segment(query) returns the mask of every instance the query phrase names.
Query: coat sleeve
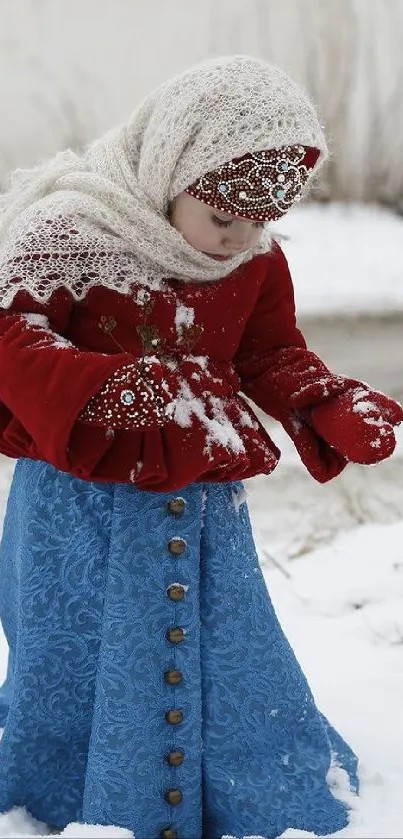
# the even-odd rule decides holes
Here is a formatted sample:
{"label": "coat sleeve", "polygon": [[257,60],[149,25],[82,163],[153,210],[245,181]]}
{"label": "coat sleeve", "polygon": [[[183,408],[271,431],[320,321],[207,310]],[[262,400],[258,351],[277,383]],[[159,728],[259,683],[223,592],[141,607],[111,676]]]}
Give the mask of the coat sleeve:
{"label": "coat sleeve", "polygon": [[304,337],[296,325],[296,319],[293,287],[286,259],[277,244],[273,256],[273,262],[256,305],[247,323],[235,361],[235,365],[242,382],[244,392],[265,411],[270,414],[272,405],[278,402],[288,408],[299,411],[308,409],[332,397],[344,393],[346,378],[333,373],[316,354],[307,348]]}
{"label": "coat sleeve", "polygon": [[[73,301],[66,289],[58,289],[45,305],[33,300],[27,292],[19,292],[8,309],[0,308],[0,452],[12,457],[26,456],[45,460],[64,471],[69,471],[69,442],[81,411],[93,395],[117,369],[128,362],[128,355],[124,353],[109,355],[81,350],[63,337],[68,328]],[[91,438],[91,445],[82,456],[86,460],[85,471],[100,459],[110,445],[105,429],[94,429]]]}
{"label": "coat sleeve", "polygon": [[269,260],[269,270],[254,309],[248,320],[234,360],[235,369],[239,376],[243,393],[267,414],[280,422],[292,440],[304,464],[313,477],[320,482],[326,482],[340,473],[347,463],[346,459],[332,448],[314,429],[311,422],[311,408],[342,392],[345,386],[343,378],[333,374],[315,354],[307,349],[305,339],[296,324],[296,318],[293,286],[286,259],[280,247],[276,244]]}
{"label": "coat sleeve", "polygon": [[261,388],[268,391],[265,396],[269,397],[270,386],[264,387],[264,379],[279,351],[285,347],[297,347],[306,349],[306,342],[296,323],[294,291],[287,261],[279,245],[276,242],[270,256],[268,273],[262,285],[259,297],[245,327],[234,361],[237,372],[241,379],[243,392],[248,395],[248,391],[253,390],[254,394],[251,398],[264,410],[265,393],[262,394],[258,402],[256,390]]}

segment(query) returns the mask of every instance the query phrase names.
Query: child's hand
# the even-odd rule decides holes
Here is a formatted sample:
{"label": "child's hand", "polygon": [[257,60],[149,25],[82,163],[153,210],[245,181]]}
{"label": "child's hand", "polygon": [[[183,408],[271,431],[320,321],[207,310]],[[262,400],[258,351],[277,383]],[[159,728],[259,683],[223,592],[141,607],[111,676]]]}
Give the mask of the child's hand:
{"label": "child's hand", "polygon": [[310,423],[315,431],[338,452],[346,457],[349,461],[364,464],[374,464],[390,456],[395,448],[396,440],[393,428],[403,422],[403,410],[402,406],[382,393],[372,390],[365,384],[348,379],[350,386],[344,394],[334,397],[310,410]]}
{"label": "child's hand", "polygon": [[282,407],[278,404],[272,403],[271,415],[279,421],[293,442],[302,462],[314,479],[321,483],[326,483],[339,475],[348,464],[348,460],[334,448],[320,435],[315,430],[310,419],[310,411],[304,410],[298,412]]}
{"label": "child's hand", "polygon": [[328,481],[340,473],[349,461],[368,464],[375,463],[391,455],[396,444],[393,428],[403,421],[403,407],[382,393],[371,390],[366,384],[331,372],[317,355],[303,347],[289,346],[273,350],[264,361],[264,368],[255,378],[243,379],[243,391],[267,413],[279,421],[291,438],[304,464],[312,476],[320,482]]}

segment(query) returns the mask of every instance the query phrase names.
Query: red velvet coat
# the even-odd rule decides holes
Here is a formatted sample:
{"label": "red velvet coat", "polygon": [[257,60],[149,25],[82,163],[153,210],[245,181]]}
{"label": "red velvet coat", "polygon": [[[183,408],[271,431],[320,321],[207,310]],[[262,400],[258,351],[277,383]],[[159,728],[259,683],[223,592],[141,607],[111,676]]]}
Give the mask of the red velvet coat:
{"label": "red velvet coat", "polygon": [[[261,472],[271,472],[280,455],[259,422],[250,422],[250,410],[237,392],[248,394],[265,410],[271,412],[270,376],[261,377],[280,347],[306,347],[304,339],[296,326],[293,289],[287,263],[277,244],[271,254],[257,257],[221,281],[202,283],[167,282],[163,291],[151,291],[151,299],[145,308],[136,302],[136,292],[131,297],[100,287],[90,289],[84,301],[76,302],[65,288],[57,290],[46,305],[33,301],[26,292],[19,292],[9,310],[0,309],[0,451],[11,457],[25,457],[44,460],[65,471],[91,481],[133,482],[141,488],[165,491],[178,488],[196,480],[218,481],[242,478]],[[205,428],[195,419],[187,429],[170,420],[163,426],[137,430],[112,430],[83,424],[78,418],[83,408],[118,368],[147,353],[164,357],[206,356],[214,366],[217,394],[227,400],[229,416],[244,406],[246,420],[236,429],[244,441],[244,451],[236,453],[217,443],[206,448]],[[175,321],[178,304],[194,308],[194,324],[177,329]]]}

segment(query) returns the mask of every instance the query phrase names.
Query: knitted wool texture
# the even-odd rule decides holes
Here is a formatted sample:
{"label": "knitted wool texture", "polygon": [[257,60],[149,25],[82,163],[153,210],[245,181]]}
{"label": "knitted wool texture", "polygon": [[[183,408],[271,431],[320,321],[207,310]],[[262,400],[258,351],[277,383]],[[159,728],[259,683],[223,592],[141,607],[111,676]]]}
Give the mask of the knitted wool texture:
{"label": "knitted wool texture", "polygon": [[143,101],[127,122],[93,143],[81,157],[68,149],[37,169],[15,172],[10,191],[1,199],[0,256],[0,303],[4,307],[8,306],[19,289],[27,290],[37,301],[46,301],[57,287],[67,287],[76,300],[83,299],[91,286],[99,285],[128,294],[135,282],[157,287],[166,278],[204,282],[223,278],[255,255],[269,251],[272,241],[270,230],[265,226],[258,246],[220,263],[193,248],[169,222],[167,214],[171,200],[202,175],[245,153],[297,144],[318,147],[320,155],[310,177],[327,156],[326,142],[312,104],[303,91],[281,70],[258,59],[245,56],[228,56],[199,64],[160,86]]}

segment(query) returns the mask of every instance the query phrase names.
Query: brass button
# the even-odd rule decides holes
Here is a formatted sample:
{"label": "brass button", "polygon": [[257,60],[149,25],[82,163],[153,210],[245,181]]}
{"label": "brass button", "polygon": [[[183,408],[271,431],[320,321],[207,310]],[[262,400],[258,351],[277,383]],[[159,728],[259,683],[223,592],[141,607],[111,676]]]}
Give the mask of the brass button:
{"label": "brass button", "polygon": [[167,592],[169,598],[174,601],[178,601],[183,599],[185,595],[185,590],[183,586],[179,584],[173,584],[168,587]]}
{"label": "brass button", "polygon": [[175,685],[180,683],[183,679],[183,675],[181,671],[177,670],[169,670],[164,673],[164,678],[165,682],[171,685]]}
{"label": "brass button", "polygon": [[187,547],[187,543],[185,539],[178,537],[174,537],[176,538],[171,539],[168,544],[168,548],[171,554],[176,556],[180,555],[184,553]]}
{"label": "brass button", "polygon": [[168,828],[163,829],[160,834],[161,839],[178,839],[178,835],[177,831],[172,828],[168,827]]}
{"label": "brass button", "polygon": [[169,501],[167,505],[168,509],[170,513],[176,515],[182,515],[185,509],[186,503],[184,499],[179,497]]}
{"label": "brass button", "polygon": [[169,753],[166,757],[167,762],[172,766],[178,767],[183,763],[184,757],[184,752],[180,750],[174,750]]}
{"label": "brass button", "polygon": [[177,709],[172,709],[165,713],[165,718],[168,723],[172,725],[177,725],[183,721],[183,712]]}
{"label": "brass button", "polygon": [[167,631],[166,636],[169,641],[174,644],[178,644],[183,642],[185,634],[183,629],[180,627],[170,627]]}
{"label": "brass button", "polygon": [[171,806],[176,806],[182,802],[183,798],[182,791],[179,789],[169,789],[165,794],[165,799]]}

